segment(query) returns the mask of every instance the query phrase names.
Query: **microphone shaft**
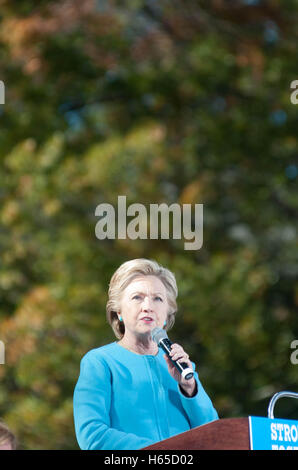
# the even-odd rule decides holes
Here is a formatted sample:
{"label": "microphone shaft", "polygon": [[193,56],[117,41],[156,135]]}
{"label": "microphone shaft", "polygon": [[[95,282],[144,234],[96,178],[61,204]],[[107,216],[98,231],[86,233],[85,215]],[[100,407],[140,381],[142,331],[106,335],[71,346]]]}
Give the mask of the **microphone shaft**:
{"label": "microphone shaft", "polygon": [[170,340],[168,338],[164,338],[159,341],[159,345],[165,352],[171,361],[172,363],[176,368],[182,375],[182,377],[186,379],[186,380],[190,380],[193,376],[193,372],[188,365],[184,362],[179,362],[174,360],[170,357],[170,353],[172,344]]}

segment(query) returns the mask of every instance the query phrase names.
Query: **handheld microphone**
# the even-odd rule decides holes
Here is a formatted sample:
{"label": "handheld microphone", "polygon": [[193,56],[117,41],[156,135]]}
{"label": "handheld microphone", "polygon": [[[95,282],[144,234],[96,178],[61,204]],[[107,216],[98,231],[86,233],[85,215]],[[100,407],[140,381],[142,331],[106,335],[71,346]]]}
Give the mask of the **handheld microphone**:
{"label": "handheld microphone", "polygon": [[189,380],[194,376],[193,370],[185,363],[173,360],[170,356],[171,347],[173,343],[171,343],[165,330],[161,328],[157,327],[152,330],[151,335],[153,340],[158,346],[162,348],[169,358],[173,364],[178,370],[181,374],[184,379]]}

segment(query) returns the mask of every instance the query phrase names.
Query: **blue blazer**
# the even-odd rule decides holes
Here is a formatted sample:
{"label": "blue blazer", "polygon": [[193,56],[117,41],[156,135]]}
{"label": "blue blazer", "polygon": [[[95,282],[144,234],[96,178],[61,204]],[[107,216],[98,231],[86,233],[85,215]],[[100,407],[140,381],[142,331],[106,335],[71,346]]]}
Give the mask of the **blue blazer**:
{"label": "blue blazer", "polygon": [[167,365],[163,356],[164,352],[160,348],[157,355],[139,355],[128,350],[115,342],[90,351],[82,358],[80,369],[80,374],[74,392],[73,405],[75,429],[78,442],[81,449],[133,450],[142,448],[208,422],[218,419],[217,413],[203,387],[196,371],[195,373],[198,389],[194,397],[188,398],[182,393],[178,384],[169,374]]}

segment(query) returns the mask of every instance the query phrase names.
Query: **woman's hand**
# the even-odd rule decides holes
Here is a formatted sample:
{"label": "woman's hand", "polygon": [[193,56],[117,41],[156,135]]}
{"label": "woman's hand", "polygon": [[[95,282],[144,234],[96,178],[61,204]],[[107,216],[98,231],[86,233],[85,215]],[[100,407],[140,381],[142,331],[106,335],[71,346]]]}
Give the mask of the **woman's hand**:
{"label": "woman's hand", "polygon": [[[196,389],[196,381],[194,377],[189,380],[183,379],[181,374],[172,363],[167,355],[163,355],[167,363],[169,372],[172,377],[177,381],[184,392],[188,397],[193,396]],[[173,360],[186,363],[193,371],[193,369],[191,362],[188,355],[180,345],[173,343],[171,349],[170,356]]]}

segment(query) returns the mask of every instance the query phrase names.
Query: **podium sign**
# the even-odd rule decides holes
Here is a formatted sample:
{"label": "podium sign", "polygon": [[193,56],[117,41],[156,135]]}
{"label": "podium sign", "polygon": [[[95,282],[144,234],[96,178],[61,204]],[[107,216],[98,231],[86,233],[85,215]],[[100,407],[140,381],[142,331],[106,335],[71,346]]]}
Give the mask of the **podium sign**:
{"label": "podium sign", "polygon": [[294,420],[274,419],[250,416],[249,421],[250,449],[253,450],[298,450],[298,421]]}

